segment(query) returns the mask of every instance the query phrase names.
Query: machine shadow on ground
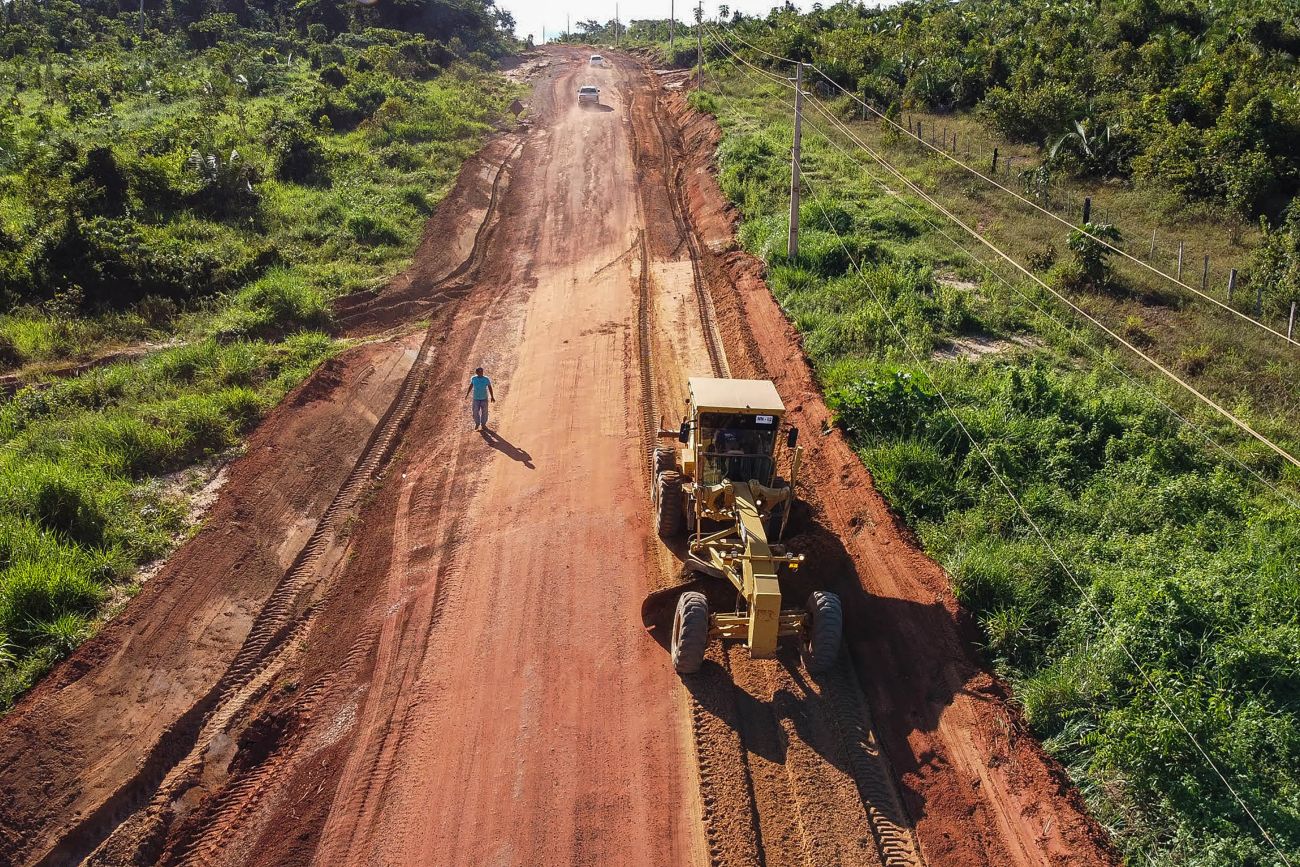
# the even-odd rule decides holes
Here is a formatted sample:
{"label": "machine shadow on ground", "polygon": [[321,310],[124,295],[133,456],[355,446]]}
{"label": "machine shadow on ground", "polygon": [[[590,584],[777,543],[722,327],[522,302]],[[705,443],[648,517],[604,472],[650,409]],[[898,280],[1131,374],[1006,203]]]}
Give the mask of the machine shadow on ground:
{"label": "machine shadow on ground", "polygon": [[[905,815],[887,815],[899,826],[912,827],[925,815],[925,798],[905,780],[943,770],[936,755],[914,755],[907,741],[912,730],[934,731],[944,710],[961,691],[988,702],[998,698],[966,689],[964,685],[981,670],[970,649],[976,637],[972,623],[960,621],[939,603],[929,605],[871,594],[864,589],[852,557],[834,532],[817,521],[806,504],[801,502],[792,517],[786,541],[791,549],[808,557],[803,568],[782,583],[787,605],[800,605],[815,588],[840,594],[845,610],[845,637],[842,660],[829,673],[812,675],[803,665],[798,648],[790,638],[783,641],[775,661],[784,672],[770,701],[754,695],[737,683],[732,671],[718,662],[727,656],[714,645],[699,672],[681,677],[685,688],[702,708],[737,733],[749,754],[777,764],[785,764],[788,745],[781,723],[788,720],[803,741],[831,766],[856,779],[855,765],[879,745],[891,767]],[[737,594],[721,579],[700,578],[684,571],[681,579],[707,595],[711,611],[731,611]],[[875,679],[913,676],[917,681],[907,695],[908,703],[878,714],[872,697],[883,691]],[[649,632],[665,652],[664,665],[670,665],[672,609],[661,605]],[[936,645],[950,648],[944,655],[956,670],[956,677],[917,670],[916,660],[934,659]],[[872,710],[870,732],[859,709],[861,700]],[[678,559],[685,556],[685,542],[668,545]],[[846,716],[857,716],[863,727],[860,731],[846,724]],[[871,800],[871,806],[891,814],[888,804]],[[910,660],[906,667],[894,668],[894,660]],[[851,687],[854,679],[862,692],[860,698]],[[827,724],[841,728],[829,737]],[[897,701],[897,685],[888,692]]]}
{"label": "machine shadow on ground", "polygon": [[[937,731],[942,714],[962,693],[978,701],[1004,704],[1008,699],[1000,682],[983,676],[987,670],[974,651],[981,638],[973,621],[962,610],[955,614],[938,601],[929,604],[867,592],[852,555],[835,532],[816,521],[806,503],[800,503],[791,524],[798,523],[798,534],[789,540],[792,548],[808,555],[807,565],[800,571],[800,593],[821,587],[840,594],[845,613],[844,661],[856,678],[871,714],[873,727],[893,771],[897,788],[912,823],[926,817],[924,795],[906,781],[945,771],[944,759],[929,752],[915,753],[907,740],[912,733]],[[982,690],[968,687],[976,677],[990,686]]]}

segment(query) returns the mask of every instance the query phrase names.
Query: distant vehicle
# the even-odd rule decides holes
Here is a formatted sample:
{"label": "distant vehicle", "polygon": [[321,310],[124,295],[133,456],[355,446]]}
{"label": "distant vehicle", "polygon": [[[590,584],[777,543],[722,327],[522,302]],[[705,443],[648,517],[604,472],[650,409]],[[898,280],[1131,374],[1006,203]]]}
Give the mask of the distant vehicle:
{"label": "distant vehicle", "polygon": [[587,103],[594,104],[599,104],[599,89],[592,85],[585,85],[578,88],[578,102],[580,106]]}
{"label": "distant vehicle", "polygon": [[603,55],[598,54],[592,54],[588,63],[592,66],[599,66],[603,65],[604,61]]}

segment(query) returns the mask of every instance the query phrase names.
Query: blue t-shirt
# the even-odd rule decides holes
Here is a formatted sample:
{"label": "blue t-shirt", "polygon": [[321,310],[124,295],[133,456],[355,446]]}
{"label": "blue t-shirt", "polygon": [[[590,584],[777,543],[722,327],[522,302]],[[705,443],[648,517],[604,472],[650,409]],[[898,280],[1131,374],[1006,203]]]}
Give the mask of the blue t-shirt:
{"label": "blue t-shirt", "polygon": [[476,375],[471,377],[472,395],[474,400],[487,400],[489,396],[490,379],[486,376]]}

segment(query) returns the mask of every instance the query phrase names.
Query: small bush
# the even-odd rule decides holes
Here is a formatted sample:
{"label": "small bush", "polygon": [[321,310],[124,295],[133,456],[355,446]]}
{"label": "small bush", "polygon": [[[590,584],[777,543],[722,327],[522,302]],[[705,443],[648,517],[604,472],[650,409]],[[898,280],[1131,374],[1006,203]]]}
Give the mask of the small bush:
{"label": "small bush", "polygon": [[403,240],[396,230],[379,217],[369,214],[354,214],[347,217],[345,224],[346,229],[358,243],[369,246],[388,245],[400,244]]}
{"label": "small bush", "polygon": [[398,190],[398,195],[401,202],[413,208],[421,214],[428,214],[432,210],[428,196],[422,187],[415,185],[408,185]]}
{"label": "small bush", "polygon": [[1142,318],[1137,315],[1130,315],[1125,318],[1121,332],[1126,339],[1138,346],[1150,346],[1155,340],[1146,327]]}
{"label": "small bush", "polygon": [[1040,273],[1049,271],[1057,262],[1057,250],[1054,244],[1047,242],[1042,249],[1030,253],[1027,260],[1030,269]]}
{"label": "small bush", "polygon": [[46,461],[31,461],[20,467],[10,468],[4,478],[8,489],[0,497],[0,502],[49,530],[79,544],[94,547],[103,544],[106,516],[97,495],[99,486],[93,474]]}
{"label": "small bush", "polygon": [[307,284],[304,276],[298,272],[284,269],[274,269],[235,296],[231,305],[218,320],[215,333],[219,338],[230,340],[290,333],[298,330],[327,328],[332,318],[329,306],[321,292]]}
{"label": "small bush", "polygon": [[829,394],[827,401],[841,425],[854,435],[871,439],[898,436],[910,436],[928,425],[932,414],[938,406],[938,397],[933,391],[906,371],[894,371],[880,378],[858,380]]}
{"label": "small bush", "polygon": [[273,158],[276,176],[279,180],[303,184],[320,183],[327,179],[327,159],[321,140],[312,127],[304,121],[297,120],[291,121],[280,120],[273,123],[268,131],[270,143],[269,148]]}
{"label": "small bush", "polygon": [[1209,344],[1201,344],[1181,350],[1176,366],[1183,372],[1192,376],[1197,376],[1201,374],[1217,354]]}
{"label": "small bush", "polygon": [[912,440],[903,440],[865,449],[864,459],[878,488],[894,508],[909,520],[921,519],[940,520],[957,502],[954,483],[954,468],[934,446],[927,442]]}
{"label": "small bush", "polygon": [[688,96],[687,99],[688,104],[698,112],[712,116],[716,115],[718,106],[716,98],[710,93],[706,91],[693,90]]}
{"label": "small bush", "polygon": [[10,636],[10,641],[20,649],[29,651],[39,646],[49,644],[50,630],[45,626],[70,614],[83,616],[93,614],[102,596],[102,590],[87,574],[70,564],[47,560],[36,562],[23,562],[10,567],[0,574],[0,631]]}
{"label": "small bush", "polygon": [[23,363],[24,359],[23,355],[19,351],[12,338],[6,334],[0,333],[0,369],[5,369],[18,367]]}

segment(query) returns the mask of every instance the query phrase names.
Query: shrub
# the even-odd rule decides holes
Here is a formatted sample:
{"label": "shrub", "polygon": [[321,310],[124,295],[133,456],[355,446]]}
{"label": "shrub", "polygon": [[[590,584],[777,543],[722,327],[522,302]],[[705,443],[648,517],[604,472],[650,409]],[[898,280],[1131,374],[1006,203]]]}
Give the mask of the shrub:
{"label": "shrub", "polygon": [[273,122],[268,132],[270,152],[272,156],[276,176],[279,180],[304,184],[319,183],[327,179],[327,160],[324,149],[319,137],[308,123],[298,120],[278,120]]}
{"label": "shrub", "polygon": [[43,460],[28,460],[17,466],[8,466],[2,474],[6,489],[0,495],[0,504],[73,542],[92,547],[103,544],[107,518],[98,496],[100,484],[91,472]]}
{"label": "shrub", "polygon": [[904,440],[882,444],[866,449],[862,455],[878,488],[890,504],[909,520],[924,519],[939,520],[958,503],[954,481],[955,475],[954,468],[931,443],[914,440]]}
{"label": "shrub", "polygon": [[0,332],[0,369],[14,368],[19,366],[23,363],[24,359],[22,354],[18,349],[13,340],[9,335]]}
{"label": "shrub", "polygon": [[1055,245],[1049,241],[1039,250],[1030,253],[1027,260],[1030,269],[1039,272],[1049,272],[1056,263],[1058,254]]}
{"label": "shrub", "polygon": [[1128,315],[1125,320],[1121,330],[1126,339],[1138,346],[1148,346],[1154,342],[1152,337],[1141,317],[1137,315]]}
{"label": "shrub", "polygon": [[994,128],[1013,140],[1043,144],[1053,134],[1067,127],[1071,120],[1080,115],[1081,107],[1078,93],[1063,84],[1052,82],[1032,90],[1016,92],[1000,87],[994,88],[988,92],[980,108],[980,112]]}
{"label": "shrub", "polygon": [[889,437],[909,437],[928,426],[938,403],[937,395],[908,372],[895,370],[879,378],[858,380],[829,394],[827,401],[842,426],[856,436],[871,440]]}
{"label": "shrub", "polygon": [[85,572],[70,564],[51,560],[16,563],[0,573],[0,628],[19,649],[29,650],[49,642],[50,630],[44,626],[68,615],[88,615],[93,613],[102,596],[102,590]]}
{"label": "shrub", "polygon": [[328,326],[332,318],[329,306],[319,289],[307,285],[304,275],[297,271],[279,268],[272,270],[236,295],[231,304],[216,323],[214,333],[225,340],[240,339],[261,335],[284,334],[303,329],[320,329]]}
{"label": "shrub", "polygon": [[355,213],[348,216],[345,222],[345,228],[357,242],[369,246],[401,244],[402,240],[401,236],[386,221],[372,214],[361,214]]}
{"label": "shrub", "polygon": [[1183,372],[1192,376],[1200,375],[1214,358],[1216,354],[1213,348],[1208,344],[1201,344],[1181,350],[1176,366]]}
{"label": "shrub", "polygon": [[706,91],[693,90],[687,97],[687,101],[690,106],[698,112],[712,116],[717,114],[717,100],[713,95]]}

